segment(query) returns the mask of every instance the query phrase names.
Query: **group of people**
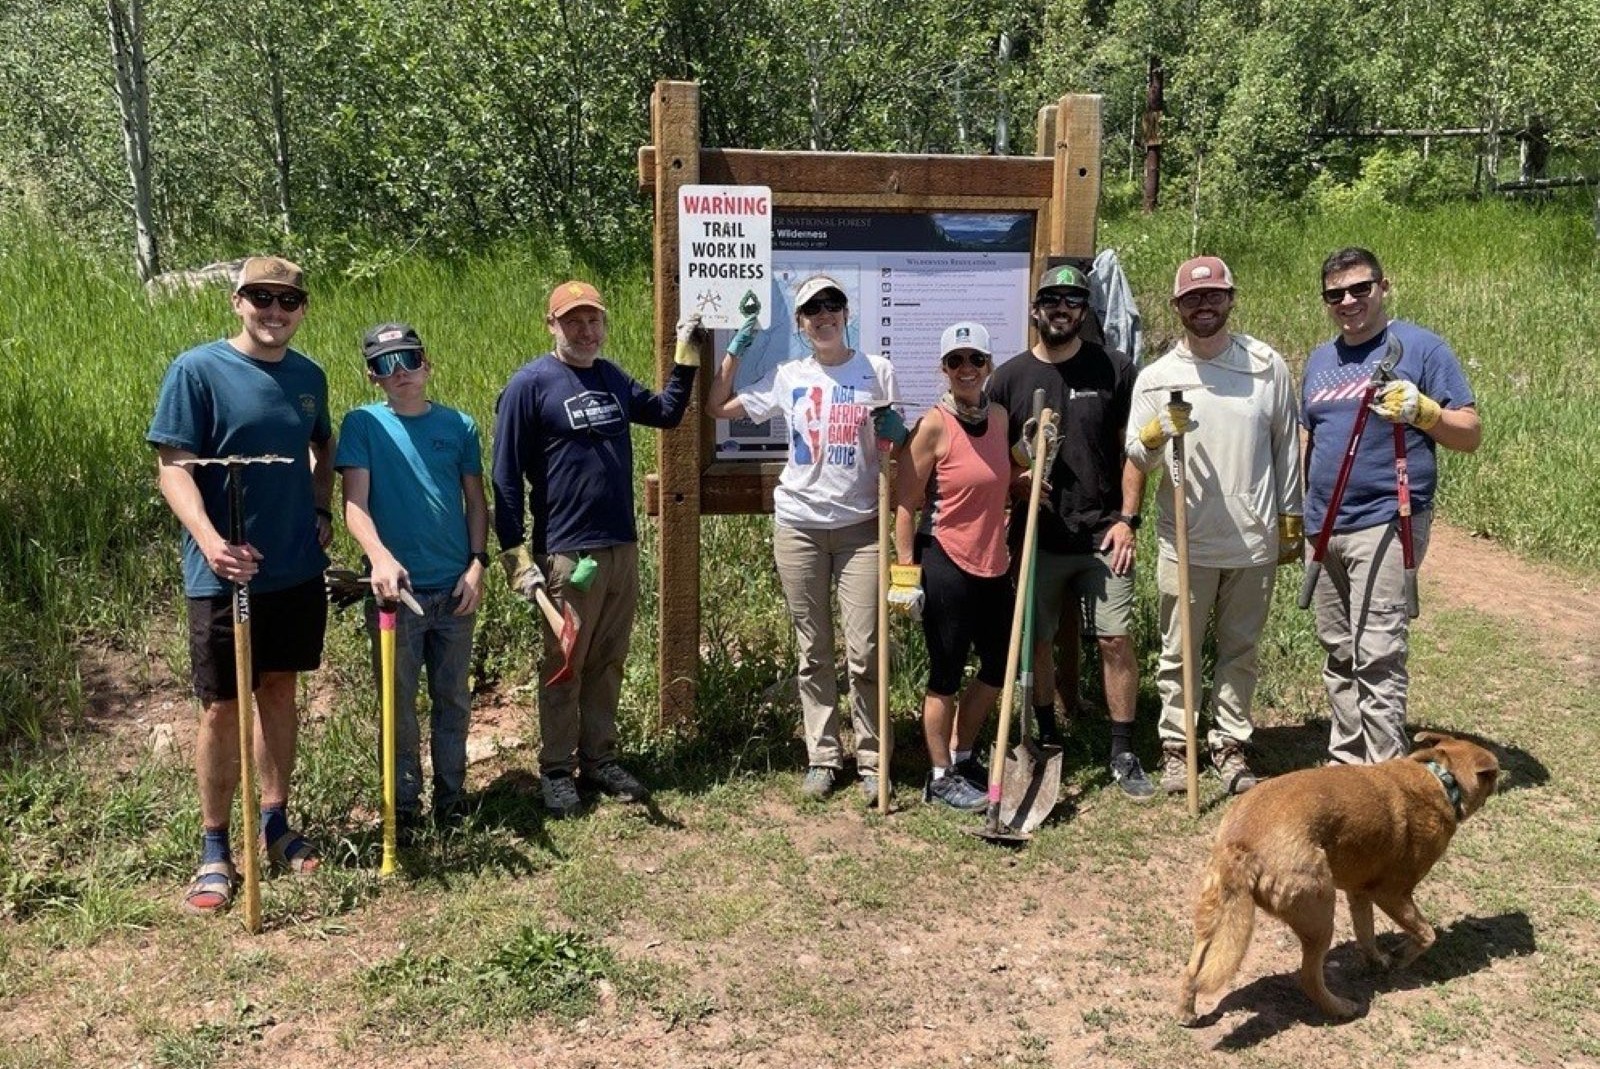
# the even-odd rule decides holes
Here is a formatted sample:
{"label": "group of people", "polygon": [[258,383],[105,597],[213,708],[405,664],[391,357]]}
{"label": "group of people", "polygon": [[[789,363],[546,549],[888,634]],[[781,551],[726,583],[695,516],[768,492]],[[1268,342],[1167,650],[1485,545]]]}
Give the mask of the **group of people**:
{"label": "group of people", "polygon": [[[786,421],[791,446],[774,497],[773,558],[795,629],[807,762],[801,793],[822,799],[844,783],[833,601],[844,633],[855,770],[868,801],[878,797],[878,481],[889,456],[898,456],[892,604],[919,608],[930,661],[922,724],[931,762],[924,798],[967,811],[985,805],[988,774],[974,748],[1002,684],[1031,469],[1043,470],[1034,587],[1035,718],[1046,738],[1059,734],[1053,641],[1060,621],[1098,643],[1111,722],[1110,777],[1132,799],[1156,795],[1131,742],[1139,679],[1133,642],[1134,568],[1147,471],[1157,469],[1162,787],[1184,789],[1181,659],[1170,442],[1185,438],[1189,597],[1196,620],[1214,619],[1217,653],[1208,748],[1229,791],[1247,790],[1257,651],[1279,565],[1300,558],[1304,532],[1331,525],[1314,604],[1333,716],[1331,760],[1373,762],[1404,753],[1407,611],[1392,452],[1377,432],[1350,440],[1359,402],[1394,338],[1402,354],[1370,407],[1406,429],[1415,559],[1423,555],[1436,476],[1434,448],[1475,449],[1480,425],[1459,362],[1439,337],[1385,313],[1389,283],[1371,252],[1345,248],[1324,263],[1322,295],[1339,335],[1311,353],[1298,396],[1285,360],[1264,343],[1226,330],[1234,304],[1234,279],[1221,259],[1200,256],[1179,268],[1172,297],[1185,338],[1146,369],[1086,338],[1090,281],[1076,266],[1051,267],[1039,279],[1030,307],[1037,343],[998,365],[983,325],[964,321],[944,331],[939,359],[948,390],[913,429],[904,425],[893,364],[850,345],[850,297],[833,277],[814,275],[795,290],[795,324],[809,352],[736,391],[736,371],[757,330],[753,316],[732,338],[706,396],[713,418]],[[483,595],[491,522],[508,587],[531,602],[544,595],[572,610],[581,625],[566,648],[547,627],[538,688],[541,797],[551,817],[576,814],[589,794],[645,802],[649,790],[617,760],[617,707],[640,587],[630,426],[675,427],[693,396],[704,336],[694,318],[679,323],[673,371],[654,392],[603,356],[609,320],[601,293],[581,280],[553,288],[545,312],[554,347],[513,373],[496,405],[489,506],[476,423],[430,396],[431,357],[412,325],[384,322],[361,339],[366,375],[384,398],[347,413],[335,440],[324,371],[290,344],[310,304],[302,269],[276,256],[245,261],[230,298],[239,330],[176,357],[164,378],[147,438],[157,451],[160,490],[180,523],[193,688],[202,705],[195,756],[202,820],[201,860],[182,904],[196,914],[226,909],[238,884],[228,836],[240,771],[231,587],[249,584],[262,843],[271,864],[294,873],[314,872],[322,856],[288,821],[298,722],[297,674],[319,666],[328,611],[322,583],[332,531],[335,471],[342,477],[344,522],[363,552],[370,586],[368,625],[377,634],[377,603],[409,597],[396,622],[397,811],[403,832],[421,824],[423,786],[415,699],[425,669],[431,702],[432,819],[446,825],[464,815],[473,618]],[[280,460],[231,466],[242,482],[243,538],[230,537],[229,466],[191,463],[216,458]],[[1056,418],[1047,457],[1031,462],[1039,390]],[[1070,717],[1077,695],[1059,696]]]}

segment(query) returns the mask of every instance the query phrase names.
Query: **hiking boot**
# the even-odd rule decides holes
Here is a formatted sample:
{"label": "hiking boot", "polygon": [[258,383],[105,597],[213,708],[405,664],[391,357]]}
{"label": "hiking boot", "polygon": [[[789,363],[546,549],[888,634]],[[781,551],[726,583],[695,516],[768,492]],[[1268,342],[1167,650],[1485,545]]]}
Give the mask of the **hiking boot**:
{"label": "hiking boot", "polygon": [[579,782],[580,789],[602,793],[624,803],[642,803],[649,800],[651,791],[617,761],[609,761],[583,774]]}
{"label": "hiking boot", "polygon": [[989,771],[974,753],[965,758],[954,763],[950,768],[950,772],[964,780],[975,789],[981,792],[986,792],[989,781]]}
{"label": "hiking boot", "polygon": [[924,788],[923,799],[925,803],[938,803],[960,811],[980,811],[987,807],[987,795],[952,768],[943,777],[937,778],[930,772]]}
{"label": "hiking boot", "polygon": [[833,790],[838,770],[825,766],[811,766],[806,773],[801,788],[802,795],[806,798],[814,800],[824,800]]}
{"label": "hiking boot", "polygon": [[1155,793],[1155,786],[1148,778],[1137,757],[1132,751],[1127,751],[1111,759],[1110,770],[1113,780],[1129,799],[1138,802],[1145,802],[1151,800]]}
{"label": "hiking boot", "polygon": [[859,785],[869,808],[876,806],[878,801],[880,782],[878,775],[874,770],[860,773]]}
{"label": "hiking boot", "polygon": [[1161,771],[1161,788],[1169,795],[1183,794],[1187,792],[1187,753],[1184,747],[1163,746],[1163,751]]}
{"label": "hiking boot", "polygon": [[540,779],[546,815],[553,819],[564,819],[578,814],[582,807],[582,802],[574,778],[570,772],[563,770],[557,770],[541,774]]}
{"label": "hiking boot", "polygon": [[1242,744],[1232,743],[1215,748],[1211,752],[1211,760],[1219,775],[1226,790],[1232,795],[1243,794],[1258,784],[1258,777],[1248,764]]}

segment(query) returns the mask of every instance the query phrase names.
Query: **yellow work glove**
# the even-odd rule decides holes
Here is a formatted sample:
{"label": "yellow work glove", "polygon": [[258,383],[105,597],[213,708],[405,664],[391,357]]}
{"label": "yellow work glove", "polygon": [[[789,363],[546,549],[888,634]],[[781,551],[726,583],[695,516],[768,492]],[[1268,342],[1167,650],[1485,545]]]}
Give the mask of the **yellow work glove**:
{"label": "yellow work glove", "polygon": [[694,343],[695,336],[701,329],[701,318],[698,312],[679,320],[676,326],[676,346],[674,358],[675,365],[698,367],[700,363],[700,347]]}
{"label": "yellow work glove", "polygon": [[534,561],[526,544],[521,545],[502,551],[499,556],[500,562],[505,571],[508,585],[512,591],[530,602],[534,600],[536,588],[545,585],[545,578],[541,570]]}
{"label": "yellow work glove", "polygon": [[920,621],[924,598],[921,582],[921,568],[917,565],[893,564],[890,568],[890,587],[888,593],[888,601],[892,609],[906,613],[914,620]]}
{"label": "yellow work glove", "polygon": [[1280,514],[1278,518],[1279,551],[1278,564],[1291,564],[1301,559],[1303,552],[1304,531],[1302,515]]}
{"label": "yellow work glove", "polygon": [[1177,402],[1168,404],[1139,431],[1139,439],[1147,450],[1154,451],[1160,449],[1169,438],[1183,435],[1197,425],[1192,418],[1192,404],[1185,402]]}
{"label": "yellow work glove", "polygon": [[1411,382],[1398,378],[1383,386],[1369,407],[1374,413],[1391,422],[1404,422],[1425,431],[1430,429],[1440,420],[1442,409],[1438,403],[1424,394]]}

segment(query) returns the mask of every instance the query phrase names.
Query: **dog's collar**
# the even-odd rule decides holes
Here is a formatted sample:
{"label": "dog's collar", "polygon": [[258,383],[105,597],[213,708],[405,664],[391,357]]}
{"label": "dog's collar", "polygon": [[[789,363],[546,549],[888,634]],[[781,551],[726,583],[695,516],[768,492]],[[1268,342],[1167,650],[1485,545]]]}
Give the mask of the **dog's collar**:
{"label": "dog's collar", "polygon": [[1437,761],[1430,760],[1425,763],[1425,767],[1439,779],[1459,821],[1465,818],[1463,798],[1459,784],[1451,772]]}

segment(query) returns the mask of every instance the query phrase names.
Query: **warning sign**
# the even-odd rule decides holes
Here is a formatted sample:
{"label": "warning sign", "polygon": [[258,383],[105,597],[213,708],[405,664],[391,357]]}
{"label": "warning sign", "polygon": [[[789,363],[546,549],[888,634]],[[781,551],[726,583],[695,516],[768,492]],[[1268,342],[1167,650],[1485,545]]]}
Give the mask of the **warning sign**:
{"label": "warning sign", "polygon": [[741,325],[747,316],[740,308],[750,293],[761,301],[757,323],[764,329],[771,323],[772,197],[769,187],[760,186],[685,185],[679,188],[680,259],[679,264],[680,318],[698,312],[705,327],[732,329]]}

